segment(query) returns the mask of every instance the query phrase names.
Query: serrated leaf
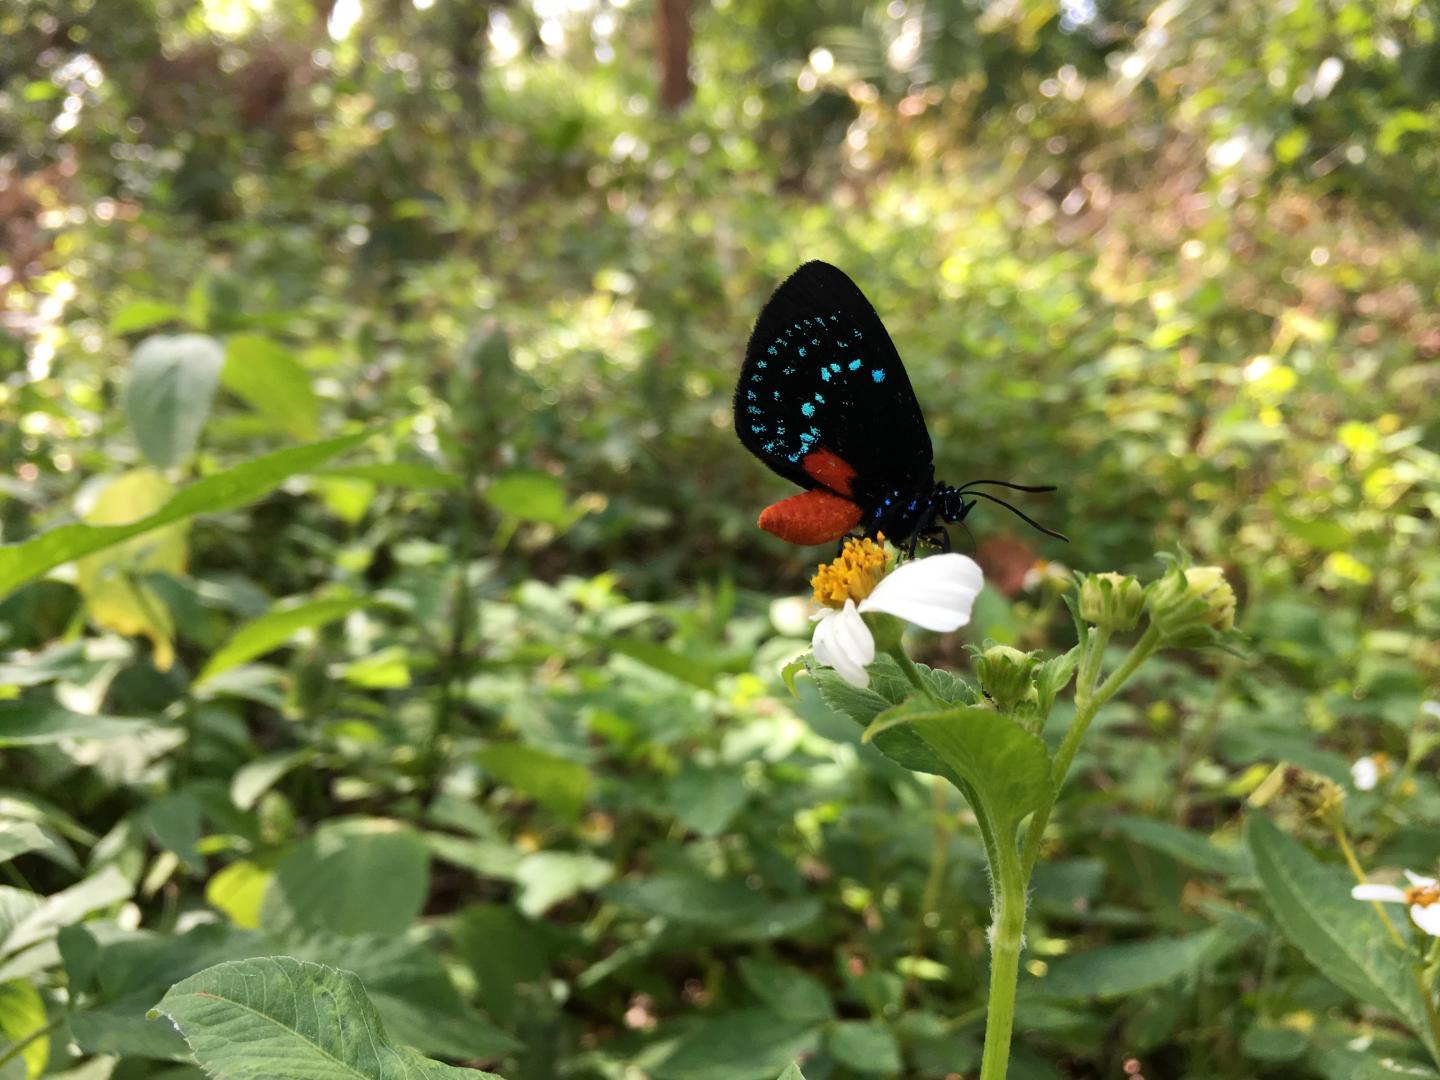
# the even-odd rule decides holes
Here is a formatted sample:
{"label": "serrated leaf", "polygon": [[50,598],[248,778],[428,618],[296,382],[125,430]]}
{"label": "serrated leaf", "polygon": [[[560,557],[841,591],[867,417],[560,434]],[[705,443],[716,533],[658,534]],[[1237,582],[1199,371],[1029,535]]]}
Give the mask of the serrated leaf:
{"label": "serrated leaf", "polygon": [[1044,742],[1006,715],[980,705],[937,710],[917,700],[907,705],[909,725],[961,779],[967,782],[980,799],[997,835],[1008,835],[1026,815],[1046,804],[1052,795],[1051,763]]}
{"label": "serrated leaf", "polygon": [[170,468],[190,456],[208,416],[224,358],[222,347],[210,336],[199,334],[157,335],[146,339],[135,350],[126,385],[124,405],[133,437],[145,456],[159,468]]}
{"label": "serrated leaf", "polygon": [[1307,957],[1320,973],[1355,996],[1400,1018],[1427,1046],[1433,1055],[1437,1051],[1430,1034],[1425,1008],[1404,955],[1388,937],[1370,906],[1349,896],[1354,882],[1343,870],[1323,865],[1261,814],[1252,814],[1245,824],[1246,839],[1267,901],[1283,933]]}
{"label": "serrated leaf", "polygon": [[228,510],[253,502],[290,477],[313,470],[343,452],[358,445],[370,436],[367,431],[264,455],[205,478],[179,491],[153,514],[124,525],[65,524],[21,543],[0,546],[0,596],[57,566],[191,516]]}
{"label": "serrated leaf", "polygon": [[276,1075],[307,1080],[439,1080],[493,1077],[486,1073],[448,1066],[392,1042],[357,975],[286,956],[227,962],[200,972],[169,989],[153,1012],[170,1018],[208,1074],[221,1080],[268,1080]]}

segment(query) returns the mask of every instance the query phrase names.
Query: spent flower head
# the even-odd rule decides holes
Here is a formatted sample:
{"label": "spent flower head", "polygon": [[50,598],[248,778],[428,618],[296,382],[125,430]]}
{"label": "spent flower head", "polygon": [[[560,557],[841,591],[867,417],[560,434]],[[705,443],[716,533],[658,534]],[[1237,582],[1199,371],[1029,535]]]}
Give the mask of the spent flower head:
{"label": "spent flower head", "polygon": [[[820,609],[812,618],[816,622],[811,647],[817,663],[834,668],[847,682],[860,687],[868,686],[867,669],[876,654],[876,630],[892,617],[936,632],[950,632],[968,623],[975,599],[983,585],[983,573],[972,559],[952,552],[893,564],[885,550],[871,540],[847,539],[839,556],[818,569],[811,582]],[[898,641],[898,623],[894,635]]]}

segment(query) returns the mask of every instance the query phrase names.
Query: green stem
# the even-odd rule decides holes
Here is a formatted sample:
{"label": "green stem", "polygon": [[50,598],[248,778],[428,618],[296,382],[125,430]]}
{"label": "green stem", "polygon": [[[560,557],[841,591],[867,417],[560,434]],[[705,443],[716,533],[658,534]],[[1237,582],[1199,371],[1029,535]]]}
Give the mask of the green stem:
{"label": "green stem", "polygon": [[1012,1038],[1020,953],[1022,948],[1026,911],[1026,879],[1012,837],[1000,837],[994,864],[995,911],[991,934],[991,973],[980,1080],[1005,1080]]}
{"label": "green stem", "polygon": [[1106,627],[1096,627],[1091,632],[1087,640],[1085,654],[1077,679],[1077,702],[1083,702],[1089,698],[1097,682],[1102,667],[1104,652],[1112,632]]}
{"label": "green stem", "polygon": [[[1045,829],[1064,781],[1082,740],[1100,707],[1109,700],[1159,646],[1160,632],[1153,625],[1148,627],[1121,664],[1096,690],[1081,697],[1077,695],[1077,712],[1055,756],[1052,767],[1052,788],[1047,803],[1035,812],[1026,833],[1021,856],[1021,864],[1024,880],[1028,881],[1037,858]],[[1082,660],[1082,672],[1092,664],[1091,655],[1106,644],[1098,632],[1091,635],[1086,655]]]}
{"label": "green stem", "polygon": [[903,646],[897,643],[894,647],[887,650],[909,682],[925,697],[936,704],[944,704],[934,693],[924,679],[917,667],[904,650]]}

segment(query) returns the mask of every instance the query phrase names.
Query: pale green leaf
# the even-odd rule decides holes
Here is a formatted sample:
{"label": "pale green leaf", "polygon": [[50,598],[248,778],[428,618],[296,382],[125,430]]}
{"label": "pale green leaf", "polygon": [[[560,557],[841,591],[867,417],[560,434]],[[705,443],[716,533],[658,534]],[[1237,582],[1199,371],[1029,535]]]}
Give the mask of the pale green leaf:
{"label": "pale green leaf", "polygon": [[19,585],[65,563],[190,516],[233,509],[258,499],[292,476],[310,471],[368,439],[368,431],[266,454],[207,477],[178,492],[155,513],[124,525],[66,524],[20,543],[0,546],[0,598]]}
{"label": "pale green leaf", "polygon": [[893,1034],[885,1024],[873,1021],[844,1021],[834,1025],[827,1033],[827,1044],[830,1054],[841,1064],[858,1073],[871,1075],[896,1076],[902,1071],[900,1049]]}
{"label": "pale green leaf", "polygon": [[583,809],[591,780],[590,772],[584,765],[560,758],[533,747],[518,743],[497,743],[477,751],[476,756],[482,768],[489,776],[531,797],[558,817],[570,820],[576,820]]}
{"label": "pale green leaf", "polygon": [[279,1075],[291,1080],[433,1080],[491,1077],[486,1073],[448,1066],[391,1042],[357,975],[284,956],[227,962],[202,971],[171,988],[153,1011],[172,1020],[207,1073],[218,1080],[271,1080]]}
{"label": "pale green leaf", "polygon": [[222,646],[213,653],[195,681],[197,688],[219,675],[285,645],[300,632],[329,624],[367,606],[371,602],[362,598],[338,597],[298,603],[292,606],[275,608],[240,626]]}
{"label": "pale green leaf", "polygon": [[210,411],[224,355],[218,341],[201,334],[157,335],[146,339],[135,350],[127,380],[124,404],[133,437],[144,454],[159,468],[169,468],[182,462],[192,451]]}
{"label": "pale green leaf", "polygon": [[14,981],[0,984],[0,1032],[11,1046],[31,1038],[21,1053],[26,1079],[31,1080],[43,1074],[50,1055],[50,1040],[48,1036],[33,1037],[46,1026],[47,1020],[44,1003],[38,991],[29,982]]}
{"label": "pale green leaf", "polygon": [[562,530],[568,528],[583,515],[583,511],[572,505],[561,482],[547,473],[528,470],[517,470],[498,477],[484,490],[484,498],[499,512],[522,521],[545,523]]}
{"label": "pale green leaf", "polygon": [[429,888],[429,852],[421,837],[406,824],[387,819],[356,818],[327,822],[278,861],[262,906],[262,925],[274,932],[297,930],[353,935],[369,933],[396,934],[404,932],[421,912]]}
{"label": "pale green leaf", "polygon": [[224,363],[220,376],[222,386],[243,400],[280,430],[298,439],[307,440],[315,438],[319,430],[319,403],[306,372],[289,351],[269,338],[252,334],[232,336],[226,343]]}
{"label": "pale green leaf", "polygon": [[1042,979],[1027,985],[1027,991],[1046,997],[1085,1000],[1123,997],[1158,987],[1199,970],[1202,965],[1216,960],[1239,944],[1242,939],[1222,928],[1211,929],[1181,938],[1155,938],[1093,949],[1053,961]]}

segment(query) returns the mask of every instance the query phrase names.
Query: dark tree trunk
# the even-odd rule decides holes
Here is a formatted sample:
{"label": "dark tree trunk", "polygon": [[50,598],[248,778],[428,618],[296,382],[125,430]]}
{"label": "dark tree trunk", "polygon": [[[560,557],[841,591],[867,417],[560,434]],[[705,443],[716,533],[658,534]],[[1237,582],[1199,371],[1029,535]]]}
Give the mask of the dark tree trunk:
{"label": "dark tree trunk", "polygon": [[677,109],[689,100],[693,91],[689,70],[690,50],[692,38],[690,0],[655,0],[655,20],[656,42],[660,71],[660,104],[668,110]]}

